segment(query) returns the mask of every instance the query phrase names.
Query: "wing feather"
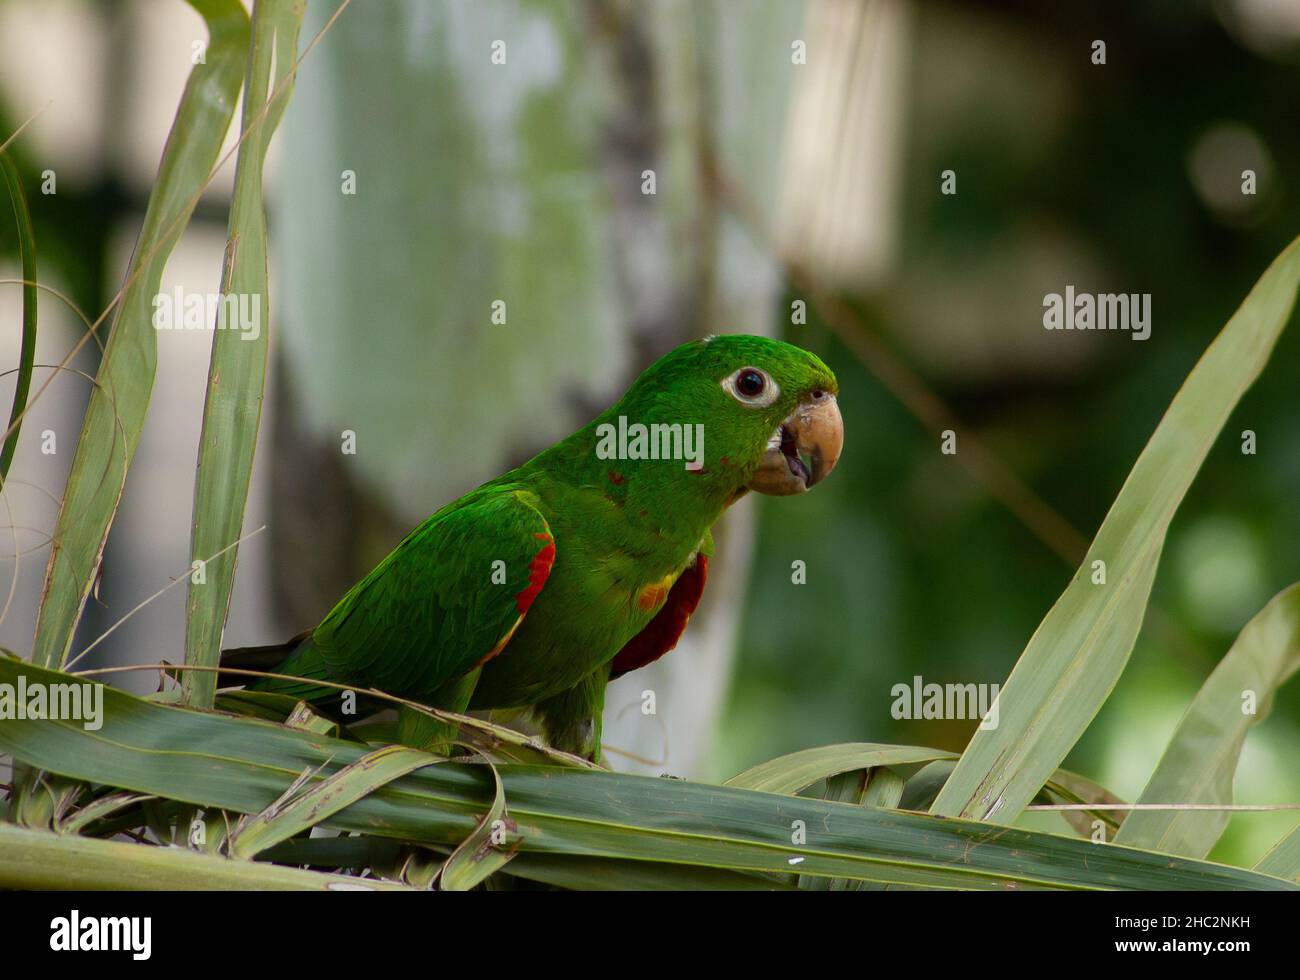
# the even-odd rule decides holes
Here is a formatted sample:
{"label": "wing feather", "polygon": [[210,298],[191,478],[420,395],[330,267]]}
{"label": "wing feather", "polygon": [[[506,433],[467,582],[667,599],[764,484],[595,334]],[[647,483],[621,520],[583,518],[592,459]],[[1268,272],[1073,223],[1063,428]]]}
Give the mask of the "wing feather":
{"label": "wing feather", "polygon": [[554,563],[555,543],[535,495],[522,487],[488,487],[437,513],[411,532],[385,560],[342,598],[313,634],[313,643],[334,675],[342,680],[411,696],[433,693],[439,686],[469,671],[502,649],[543,587]]}

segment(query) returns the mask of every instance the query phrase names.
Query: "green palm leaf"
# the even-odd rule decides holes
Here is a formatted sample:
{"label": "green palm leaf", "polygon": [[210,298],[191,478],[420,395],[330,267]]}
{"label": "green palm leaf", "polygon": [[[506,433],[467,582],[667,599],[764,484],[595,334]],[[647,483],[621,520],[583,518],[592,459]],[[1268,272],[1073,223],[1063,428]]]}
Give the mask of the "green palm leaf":
{"label": "green palm leaf", "polygon": [[998,697],[999,723],[995,729],[977,731],[931,808],[934,813],[1011,823],[1072,749],[1119,679],[1139,633],[1166,533],[1176,510],[1233,408],[1262,370],[1291,315],[1300,278],[1300,238],[1272,263],[1183,384],[1140,456],[1102,524],[1080,568],[1030,640]]}
{"label": "green palm leaf", "polygon": [[[1289,888],[1289,883],[1255,872],[1116,846],[959,820],[681,781],[568,768],[508,765],[499,767],[503,795],[515,828],[508,843],[521,853],[658,862],[746,872],[791,873],[930,887],[976,889],[1041,888]],[[243,814],[261,812],[307,770],[310,782],[324,779],[365,756],[364,746],[260,720],[159,705],[112,689],[104,689],[102,728],[89,731],[78,721],[0,721],[0,750],[25,763],[71,778]],[[483,765],[433,761],[429,765],[386,784],[320,821],[319,827],[417,843],[455,846],[471,835],[495,798],[493,773]],[[0,683],[54,684],[69,677],[0,657]]]}

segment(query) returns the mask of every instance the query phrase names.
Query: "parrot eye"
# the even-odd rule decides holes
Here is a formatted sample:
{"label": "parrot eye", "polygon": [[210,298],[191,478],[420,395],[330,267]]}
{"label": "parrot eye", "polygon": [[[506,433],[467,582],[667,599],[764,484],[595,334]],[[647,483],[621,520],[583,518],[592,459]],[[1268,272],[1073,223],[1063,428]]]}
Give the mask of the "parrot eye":
{"label": "parrot eye", "polygon": [[754,367],[744,367],[722,381],[722,387],[733,397],[746,406],[760,408],[769,406],[779,397],[780,391],[776,382],[762,370]]}
{"label": "parrot eye", "polygon": [[742,373],[737,379],[736,389],[745,397],[752,398],[759,396],[764,388],[764,379],[757,371],[751,370]]}

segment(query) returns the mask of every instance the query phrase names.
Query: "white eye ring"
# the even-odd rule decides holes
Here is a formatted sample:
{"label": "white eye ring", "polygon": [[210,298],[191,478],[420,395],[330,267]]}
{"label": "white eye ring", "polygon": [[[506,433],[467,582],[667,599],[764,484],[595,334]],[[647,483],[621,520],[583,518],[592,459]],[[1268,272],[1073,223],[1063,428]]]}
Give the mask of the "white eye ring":
{"label": "white eye ring", "polygon": [[[780,388],[776,381],[764,371],[752,366],[744,366],[723,380],[720,385],[728,394],[743,405],[753,408],[764,408],[773,404],[780,396]],[[746,395],[738,387],[739,378],[750,374],[757,374],[762,381],[762,386],[755,394]]]}

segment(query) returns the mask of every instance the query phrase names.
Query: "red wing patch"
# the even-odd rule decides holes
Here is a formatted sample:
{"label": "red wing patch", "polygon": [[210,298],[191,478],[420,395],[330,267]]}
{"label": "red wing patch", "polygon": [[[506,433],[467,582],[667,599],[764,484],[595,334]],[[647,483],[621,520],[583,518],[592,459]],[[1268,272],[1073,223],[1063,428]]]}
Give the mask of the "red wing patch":
{"label": "red wing patch", "polygon": [[695,563],[682,572],[672,587],[662,608],[640,633],[630,639],[612,660],[610,680],[652,663],[675,647],[700,600],[707,577],[708,557],[698,553]]}
{"label": "red wing patch", "polygon": [[476,666],[480,667],[503,651],[513,637],[535,599],[540,592],[549,575],[555,559],[555,545],[550,535],[545,533],[536,533],[534,537],[547,543],[536,554],[529,565],[529,584],[515,596],[518,617],[511,627],[490,651],[479,660]]}
{"label": "red wing patch", "polygon": [[555,557],[555,544],[549,534],[537,533],[535,537],[546,542],[532,560],[529,567],[529,585],[515,595],[517,609],[520,617],[525,615],[549,576]]}

